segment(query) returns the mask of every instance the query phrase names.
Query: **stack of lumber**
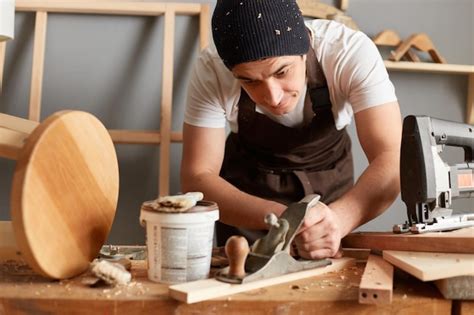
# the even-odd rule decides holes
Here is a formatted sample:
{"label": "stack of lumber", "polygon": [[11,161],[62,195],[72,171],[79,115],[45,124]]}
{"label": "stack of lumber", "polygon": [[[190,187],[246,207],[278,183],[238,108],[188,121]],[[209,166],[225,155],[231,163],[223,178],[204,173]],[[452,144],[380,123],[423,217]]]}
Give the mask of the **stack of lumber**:
{"label": "stack of lumber", "polygon": [[474,300],[474,227],[447,232],[436,232],[424,234],[399,234],[376,232],[365,232],[353,233],[345,237],[342,242],[343,248],[362,248],[369,249],[373,252],[382,252],[382,257],[374,255],[369,256],[365,271],[361,281],[359,293],[359,303],[375,304],[390,303],[393,280],[393,266],[400,269],[423,281],[433,281],[445,298],[460,300]]}

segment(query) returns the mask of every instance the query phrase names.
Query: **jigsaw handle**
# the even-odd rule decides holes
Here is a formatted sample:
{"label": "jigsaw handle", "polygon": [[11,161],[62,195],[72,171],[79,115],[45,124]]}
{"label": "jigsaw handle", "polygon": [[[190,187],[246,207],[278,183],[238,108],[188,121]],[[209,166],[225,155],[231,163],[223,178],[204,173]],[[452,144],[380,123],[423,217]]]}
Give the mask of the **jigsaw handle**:
{"label": "jigsaw handle", "polygon": [[225,247],[225,252],[229,261],[229,268],[228,275],[229,277],[242,278],[245,276],[245,262],[248,254],[250,250],[249,245],[246,239],[242,236],[231,236],[227,241]]}
{"label": "jigsaw handle", "polygon": [[449,121],[439,119],[431,118],[432,132],[432,138],[433,136],[437,144],[441,144],[451,146],[462,147],[465,152],[465,162],[471,163],[474,162],[474,126],[467,124]]}

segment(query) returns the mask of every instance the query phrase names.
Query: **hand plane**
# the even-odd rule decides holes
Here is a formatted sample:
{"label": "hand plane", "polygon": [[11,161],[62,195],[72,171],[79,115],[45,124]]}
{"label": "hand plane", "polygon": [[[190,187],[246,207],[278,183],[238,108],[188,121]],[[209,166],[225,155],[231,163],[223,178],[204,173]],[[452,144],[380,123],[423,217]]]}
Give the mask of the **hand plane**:
{"label": "hand plane", "polygon": [[[451,207],[453,198],[470,198],[474,200],[474,154],[474,126],[422,116],[407,116],[404,120],[403,126],[400,165],[401,197],[407,207],[408,221],[404,224],[395,225],[392,230],[396,233],[410,232],[415,233],[422,233],[432,231],[441,231],[452,230],[465,227],[474,226],[474,213],[458,215],[453,215]],[[440,154],[443,150],[445,145],[464,148],[464,163],[449,165],[442,160]]]}
{"label": "hand plane", "polygon": [[229,266],[218,271],[216,275],[216,279],[224,282],[233,283],[246,283],[258,280],[266,279],[294,272],[330,265],[331,261],[326,259],[318,260],[297,260],[290,255],[290,248],[293,240],[303,222],[307,210],[319,203],[320,195],[309,195],[298,202],[290,204],[278,219],[273,213],[266,216],[265,221],[269,226],[268,233],[263,237],[255,242],[250,250],[247,241],[244,237],[236,236],[231,237],[227,242],[225,248],[227,256],[229,260]]}

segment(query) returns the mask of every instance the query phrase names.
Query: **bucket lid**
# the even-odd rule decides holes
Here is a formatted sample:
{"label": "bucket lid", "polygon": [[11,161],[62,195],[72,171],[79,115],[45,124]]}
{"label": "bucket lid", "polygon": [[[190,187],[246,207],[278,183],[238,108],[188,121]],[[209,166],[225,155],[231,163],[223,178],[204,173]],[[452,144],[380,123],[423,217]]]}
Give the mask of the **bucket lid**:
{"label": "bucket lid", "polygon": [[211,201],[201,200],[195,206],[184,212],[176,213],[162,212],[151,210],[147,206],[146,208],[142,207],[140,214],[140,224],[145,227],[145,221],[156,223],[180,225],[196,224],[209,223],[214,222],[219,219],[219,213],[217,203]]}

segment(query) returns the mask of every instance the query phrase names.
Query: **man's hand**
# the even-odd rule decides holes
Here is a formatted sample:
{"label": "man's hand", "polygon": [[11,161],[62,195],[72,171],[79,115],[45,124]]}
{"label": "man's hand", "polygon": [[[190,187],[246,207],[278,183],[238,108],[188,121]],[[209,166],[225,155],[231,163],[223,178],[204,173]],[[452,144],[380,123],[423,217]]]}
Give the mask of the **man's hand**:
{"label": "man's hand", "polygon": [[317,205],[309,209],[303,222],[303,224],[295,238],[295,242],[300,256],[307,259],[318,259],[330,257],[341,257],[340,244],[342,234],[340,220],[336,213],[323,203],[318,201]]}

